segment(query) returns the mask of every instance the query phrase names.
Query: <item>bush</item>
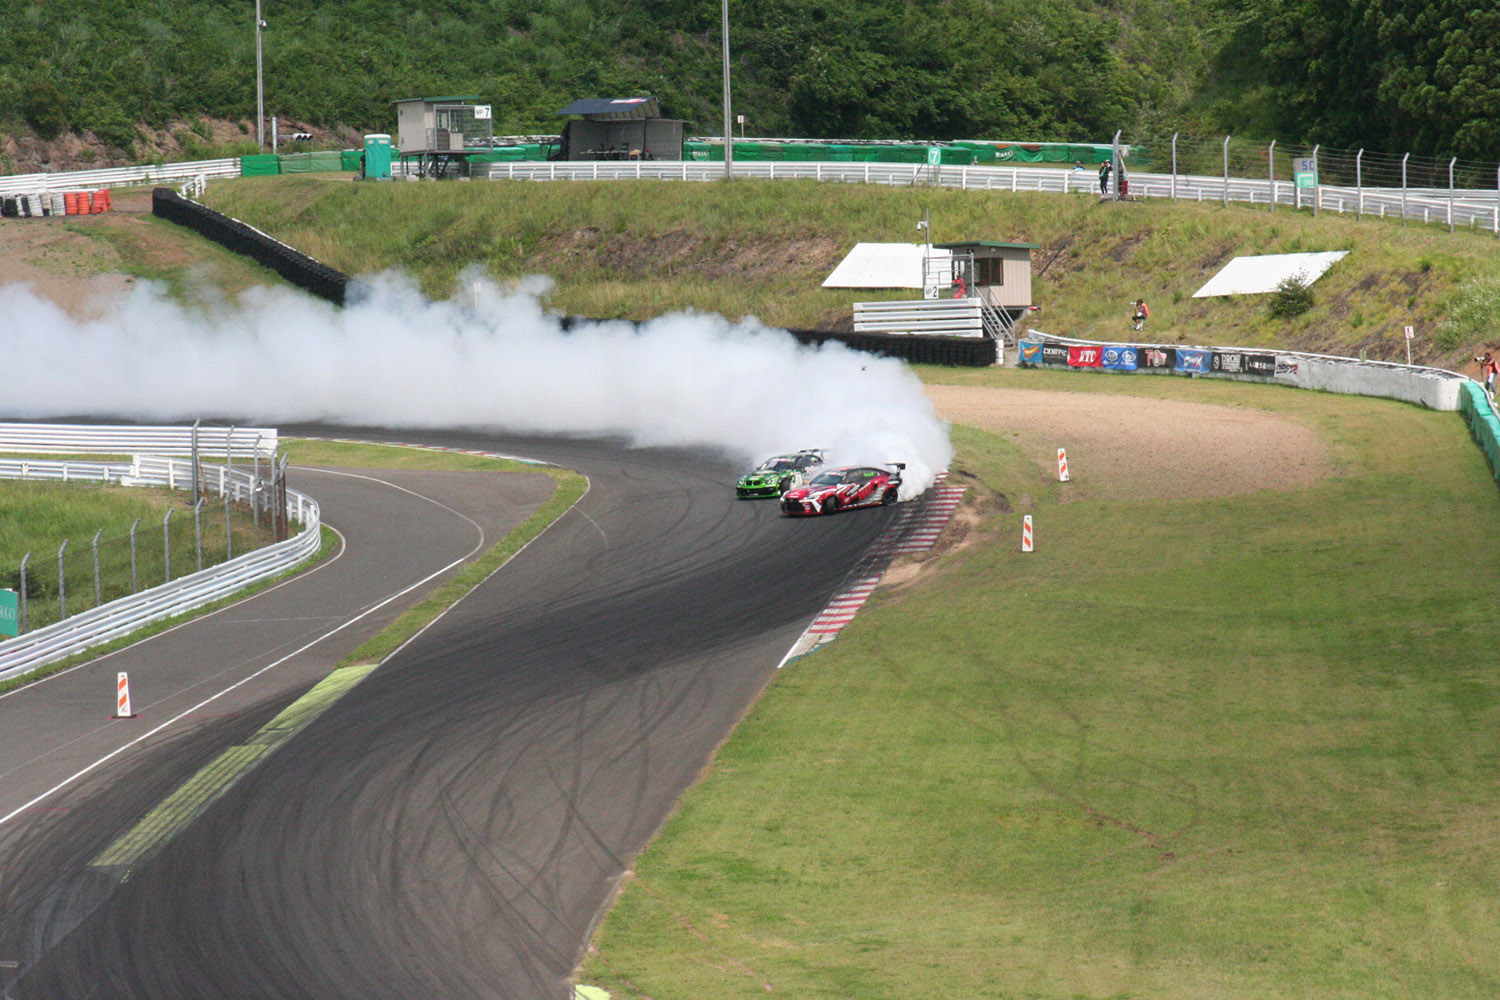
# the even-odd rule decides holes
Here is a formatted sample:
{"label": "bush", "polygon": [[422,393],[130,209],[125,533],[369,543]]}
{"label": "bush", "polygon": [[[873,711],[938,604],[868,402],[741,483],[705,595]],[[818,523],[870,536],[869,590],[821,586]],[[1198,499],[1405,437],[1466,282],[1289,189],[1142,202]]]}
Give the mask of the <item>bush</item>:
{"label": "bush", "polygon": [[1433,344],[1442,350],[1452,350],[1466,344],[1489,342],[1500,338],[1500,280],[1471,280],[1461,286],[1444,311],[1447,315],[1433,334]]}
{"label": "bush", "polygon": [[1302,274],[1294,274],[1283,279],[1271,294],[1269,305],[1269,311],[1273,317],[1286,319],[1301,315],[1309,310],[1315,304],[1310,282]]}

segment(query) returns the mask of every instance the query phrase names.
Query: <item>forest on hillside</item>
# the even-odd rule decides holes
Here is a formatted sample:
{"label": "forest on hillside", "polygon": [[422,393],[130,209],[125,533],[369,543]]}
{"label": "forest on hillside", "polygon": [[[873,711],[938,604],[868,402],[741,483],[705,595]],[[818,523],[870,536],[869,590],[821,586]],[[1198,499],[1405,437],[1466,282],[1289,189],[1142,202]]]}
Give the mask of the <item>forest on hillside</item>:
{"label": "forest on hillside", "polygon": [[[1048,0],[729,0],[734,102],[749,135],[819,138],[1103,140],[1121,128],[1132,134],[1196,132],[1500,161],[1500,11],[1448,0]],[[655,94],[669,115],[687,120],[690,135],[721,132],[720,0],[262,0],[265,113],[330,127],[391,131],[393,100],[415,96],[479,95],[493,103],[499,134],[553,133],[557,110],[575,98]],[[253,123],[255,96],[255,0],[0,0],[0,128],[47,137],[85,130],[111,146],[132,153],[140,125],[159,126],[206,117]]]}

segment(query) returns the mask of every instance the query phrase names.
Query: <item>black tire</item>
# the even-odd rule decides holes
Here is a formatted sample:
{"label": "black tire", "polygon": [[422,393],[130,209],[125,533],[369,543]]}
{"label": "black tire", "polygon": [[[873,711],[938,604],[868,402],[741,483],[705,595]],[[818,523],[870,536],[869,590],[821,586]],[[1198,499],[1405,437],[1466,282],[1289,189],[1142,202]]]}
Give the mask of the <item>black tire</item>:
{"label": "black tire", "polygon": [[899,491],[897,487],[891,487],[886,490],[882,497],[882,505],[887,505],[895,503],[898,499],[898,495]]}
{"label": "black tire", "polygon": [[782,495],[792,488],[792,481],[790,477],[785,477],[778,483],[778,492]]}
{"label": "black tire", "polygon": [[840,509],[839,500],[838,496],[831,496],[824,502],[823,512],[828,515],[832,515],[838,513]]}

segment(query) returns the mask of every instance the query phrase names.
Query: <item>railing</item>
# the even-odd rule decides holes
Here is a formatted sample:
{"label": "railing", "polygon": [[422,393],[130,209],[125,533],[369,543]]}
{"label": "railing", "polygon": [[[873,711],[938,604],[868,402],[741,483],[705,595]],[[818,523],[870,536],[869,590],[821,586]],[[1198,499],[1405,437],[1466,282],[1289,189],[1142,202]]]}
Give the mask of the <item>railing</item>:
{"label": "railing", "polygon": [[899,333],[950,336],[980,337],[985,335],[981,300],[974,298],[957,299],[920,299],[891,301],[859,302],[853,303],[853,323],[855,333]]}
{"label": "railing", "polygon": [[215,160],[66,172],[0,176],[0,194],[37,193],[68,190],[152,184],[189,179],[201,175],[208,178],[235,177],[240,176],[240,162],[237,157]]}
{"label": "railing", "polygon": [[[1128,196],[1206,202],[1236,202],[1265,205],[1318,207],[1325,211],[1410,219],[1484,229],[1500,235],[1500,197],[1494,189],[1449,190],[1438,188],[1349,187],[1324,185],[1314,189],[1299,189],[1289,180],[1131,172],[1128,176]],[[734,176],[782,180],[807,180],[909,186],[916,182],[969,190],[1099,194],[1098,180],[1094,172],[1052,167],[1002,166],[939,166],[867,162],[735,162]],[[716,182],[724,177],[723,163],[706,161],[578,162],[500,162],[488,165],[490,179],[545,181],[647,179]]]}
{"label": "railing", "polygon": [[277,429],[252,427],[93,425],[21,423],[0,423],[0,452],[47,454],[164,455],[191,456],[195,445],[200,455],[215,458],[269,458],[276,452]]}
{"label": "railing", "polygon": [[[52,625],[0,642],[0,681],[128,634],[152,622],[172,617],[232,595],[248,586],[284,572],[315,554],[321,545],[320,508],[314,499],[295,491],[286,490],[286,517],[304,526],[296,535],[154,588],[95,607]],[[182,489],[192,488],[192,463],[163,457],[142,457],[128,463],[106,463],[17,460],[0,461],[0,477],[72,481],[89,480]],[[203,466],[205,486],[232,502],[250,500],[263,485],[250,471],[222,466]],[[113,441],[96,450],[113,451]],[[120,431],[124,428],[97,428],[101,431]]]}

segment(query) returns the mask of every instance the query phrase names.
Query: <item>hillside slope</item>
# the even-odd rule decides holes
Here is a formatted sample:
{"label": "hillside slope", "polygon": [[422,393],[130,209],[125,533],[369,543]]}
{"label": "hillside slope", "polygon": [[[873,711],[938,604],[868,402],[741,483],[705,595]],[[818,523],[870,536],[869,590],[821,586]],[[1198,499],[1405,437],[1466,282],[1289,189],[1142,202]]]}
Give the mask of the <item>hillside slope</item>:
{"label": "hillside slope", "polygon": [[[1030,324],[1054,333],[1096,339],[1124,339],[1129,301],[1143,295],[1152,305],[1151,337],[1166,342],[1269,346],[1404,361],[1404,325],[1415,325],[1414,362],[1460,368],[1500,327],[1494,312],[1500,277],[1493,235],[1346,217],[1185,203],[1102,203],[1091,197],[739,180],[730,185],[661,182],[531,184],[370,185],[305,176],[222,182],[211,187],[207,201],[352,274],[398,269],[414,275],[429,295],[446,297],[462,269],[475,264],[500,280],[544,273],[556,281],[548,303],[558,311],[589,316],[643,318],[678,309],[696,309],[795,327],[848,328],[852,301],[913,294],[821,289],[820,282],[856,241],[913,241],[916,221],[930,212],[933,241],[986,239],[1034,242],[1034,303],[1042,308]],[[1305,314],[1285,320],[1270,316],[1265,295],[1195,300],[1191,295],[1233,255],[1348,249],[1350,255],[1313,286],[1314,304]]]}

